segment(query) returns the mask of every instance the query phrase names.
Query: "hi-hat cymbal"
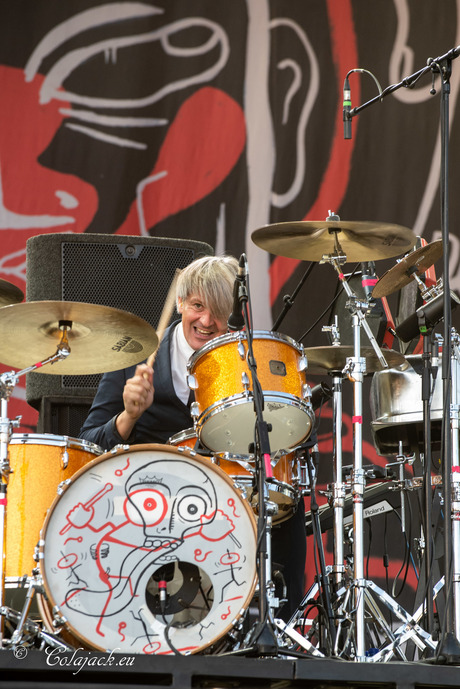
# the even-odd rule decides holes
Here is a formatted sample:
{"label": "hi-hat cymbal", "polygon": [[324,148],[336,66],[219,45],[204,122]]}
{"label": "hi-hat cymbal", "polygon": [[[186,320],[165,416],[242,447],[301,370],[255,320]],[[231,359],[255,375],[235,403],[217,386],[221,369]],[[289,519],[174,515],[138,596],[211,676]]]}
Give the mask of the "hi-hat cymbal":
{"label": "hi-hat cymbal", "polygon": [[0,307],[21,302],[24,298],[23,292],[17,287],[11,283],[0,278]]}
{"label": "hi-hat cymbal", "polygon": [[158,338],[154,328],[141,318],[131,313],[111,307],[86,303],[63,301],[31,301],[0,308],[0,362],[17,369],[24,369],[51,356],[56,352],[62,333],[59,325],[63,320],[72,326],[66,331],[71,354],[67,358],[37,369],[37,372],[58,375],[89,375],[117,370],[136,364],[145,359],[158,346]]}
{"label": "hi-hat cymbal", "polygon": [[410,283],[414,278],[415,272],[419,277],[440,258],[442,254],[442,240],[440,239],[409,253],[390,269],[379,279],[374,288],[372,294],[373,298],[380,298],[391,294]]}
{"label": "hi-hat cymbal", "polygon": [[[335,346],[324,346],[308,348],[304,350],[308,360],[307,374],[323,374],[324,372],[341,371],[344,369],[347,358],[354,356],[354,347],[345,345]],[[372,347],[363,347],[360,352],[360,356],[366,359],[366,373],[373,373],[377,371],[383,370],[383,366]],[[405,362],[405,357],[401,354],[393,350],[382,349],[382,354],[390,368],[400,365]]]}
{"label": "hi-hat cymbal", "polygon": [[316,222],[306,221],[286,222],[266,226],[254,231],[251,236],[254,243],[261,248],[273,254],[307,261],[320,261],[324,255],[334,253],[336,236],[343,252],[346,256],[347,262],[360,262],[391,258],[410,250],[416,242],[415,234],[409,229],[401,226],[384,223],[329,221]]}

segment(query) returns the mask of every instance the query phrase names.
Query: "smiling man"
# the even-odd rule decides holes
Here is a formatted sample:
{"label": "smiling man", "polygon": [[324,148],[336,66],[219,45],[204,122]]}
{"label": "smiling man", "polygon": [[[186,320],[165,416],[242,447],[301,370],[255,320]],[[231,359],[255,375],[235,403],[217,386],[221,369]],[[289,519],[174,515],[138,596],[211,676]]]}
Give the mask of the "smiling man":
{"label": "smiling man", "polygon": [[80,432],[80,437],[96,444],[107,450],[121,443],[165,443],[175,434],[193,425],[190,409],[192,396],[187,384],[187,361],[194,352],[215,337],[225,334],[227,330],[227,320],[232,308],[233,298],[233,287],[239,262],[231,256],[205,256],[194,261],[181,272],[177,281],[177,309],[182,319],[173,323],[166,331],[158,350],[153,369],[145,363],[119,371],[104,374],[87,418]]}

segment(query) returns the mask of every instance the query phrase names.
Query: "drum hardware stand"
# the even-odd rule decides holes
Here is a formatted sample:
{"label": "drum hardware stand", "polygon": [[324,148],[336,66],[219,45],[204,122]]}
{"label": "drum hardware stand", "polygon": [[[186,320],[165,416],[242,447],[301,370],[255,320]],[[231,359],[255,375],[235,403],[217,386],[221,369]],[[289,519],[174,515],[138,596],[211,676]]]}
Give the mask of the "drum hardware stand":
{"label": "drum hardware stand", "polygon": [[[354,542],[354,582],[355,590],[354,600],[356,620],[356,661],[365,661],[365,596],[363,522],[363,501],[365,482],[362,458],[362,388],[366,365],[365,359],[360,357],[361,346],[360,331],[363,327],[376,354],[382,366],[387,369],[388,365],[364,316],[369,310],[370,306],[369,302],[360,302],[345,279],[340,266],[346,262],[346,257],[341,249],[336,230],[334,239],[335,253],[323,256],[321,263],[329,262],[335,269],[349,298],[347,306],[352,314],[352,322],[354,337],[354,356],[349,358],[343,372],[353,382],[354,398],[353,430],[354,434],[354,467],[352,479]],[[337,215],[329,213],[329,219],[334,221],[339,219]]]}
{"label": "drum hardware stand", "polygon": [[[343,541],[343,529],[344,503],[346,494],[343,476],[342,433],[343,396],[342,391],[342,374],[337,371],[333,371],[333,454],[333,469],[335,473],[332,485],[332,492],[330,503],[334,510],[334,527],[333,531],[334,551],[334,558],[333,571],[336,585],[341,586],[345,573]],[[336,314],[332,326],[323,326],[322,331],[331,333],[332,346],[340,347],[340,339],[338,319]]]}
{"label": "drum hardware stand", "polygon": [[[382,603],[407,624],[410,617],[391,597],[373,583],[364,579],[364,566],[363,509],[365,484],[366,480],[362,459],[362,388],[366,367],[366,360],[360,356],[361,348],[361,327],[363,327],[383,368],[388,368],[387,363],[364,316],[369,312],[370,302],[360,302],[353,293],[351,288],[345,280],[340,267],[346,261],[336,235],[335,240],[335,253],[323,257],[322,262],[330,262],[335,269],[349,298],[347,305],[352,315],[352,323],[354,338],[354,356],[349,358],[343,372],[353,384],[354,392],[353,422],[354,436],[354,459],[352,477],[353,515],[353,580],[351,584],[353,594],[353,618],[352,623],[354,635],[355,661],[372,661],[372,656],[365,652],[366,609],[387,635],[391,632],[376,603],[370,595],[371,591],[380,599]],[[338,600],[345,593],[345,602],[351,593],[346,587],[337,593]],[[347,616],[345,606],[341,605],[338,610],[344,620]],[[330,218],[334,220],[338,217],[330,214]],[[415,633],[427,633],[417,629]],[[421,645],[427,645],[425,639]]]}
{"label": "drum hardware stand", "polygon": [[272,580],[271,565],[271,535],[272,517],[278,507],[269,500],[268,482],[273,478],[271,462],[269,435],[269,426],[263,418],[263,392],[257,376],[257,364],[253,353],[251,321],[248,306],[249,297],[246,283],[248,275],[246,254],[242,254],[239,264],[240,269],[236,278],[234,296],[237,289],[238,300],[242,311],[248,347],[246,358],[251,373],[254,402],[254,410],[256,415],[254,452],[256,483],[258,494],[257,547],[256,551],[259,588],[259,598],[258,603],[259,619],[247,636],[246,640],[249,645],[237,650],[233,654],[247,654],[276,655],[279,649],[273,618],[273,611],[278,608],[279,602],[275,595],[275,586]]}
{"label": "drum hardware stand", "polygon": [[[363,109],[375,102],[383,101],[384,97],[402,87],[411,88],[423,75],[431,73],[432,81],[431,95],[436,95],[435,76],[440,75],[441,91],[441,113],[440,120],[441,142],[440,186],[441,208],[441,232],[443,243],[443,263],[444,291],[442,303],[444,316],[443,331],[445,351],[449,353],[442,362],[443,396],[445,408],[450,408],[451,396],[449,369],[451,348],[452,300],[449,284],[449,120],[450,79],[452,72],[452,63],[460,54],[460,45],[439,56],[428,59],[424,67],[395,84],[386,87],[378,96],[355,108],[344,110],[344,122],[351,128],[351,119]],[[454,496],[455,509],[458,513],[457,486],[452,497],[451,478],[459,471],[452,463],[451,429],[444,424],[441,446],[442,450],[443,495],[445,515],[452,515],[452,498]],[[455,612],[446,595],[446,610],[445,629],[437,651],[437,657],[450,664],[460,664],[460,640],[455,619]],[[444,545],[447,589],[450,589],[450,555],[452,551],[452,528],[444,528]]]}
{"label": "drum hardware stand", "polygon": [[460,383],[460,339],[459,334],[452,329],[451,342],[451,366],[452,396],[450,410],[450,418],[452,437],[452,463],[451,486],[452,493],[451,512],[452,545],[453,553],[453,568],[452,575],[455,631],[457,639],[460,639],[460,467],[459,444],[460,440],[459,429],[460,403],[458,392],[458,387]]}
{"label": "drum hardware stand", "polygon": [[4,648],[4,618],[6,609],[5,602],[5,546],[7,507],[7,488],[9,477],[11,472],[8,449],[11,438],[13,427],[19,427],[21,416],[11,421],[8,417],[8,403],[15,385],[20,377],[43,366],[66,358],[70,353],[70,349],[67,336],[67,330],[72,324],[63,320],[60,324],[62,335],[55,354],[42,361],[16,372],[14,371],[6,372],[0,375],[0,470],[1,474],[0,495],[0,616],[0,649]]}
{"label": "drum hardware stand", "polygon": [[282,310],[280,314],[274,323],[271,331],[276,331],[279,327],[284,319],[284,318],[294,303],[294,301],[301,288],[311,273],[313,269],[316,264],[313,262],[311,262],[298,284],[291,295],[285,295],[283,298],[284,305]]}

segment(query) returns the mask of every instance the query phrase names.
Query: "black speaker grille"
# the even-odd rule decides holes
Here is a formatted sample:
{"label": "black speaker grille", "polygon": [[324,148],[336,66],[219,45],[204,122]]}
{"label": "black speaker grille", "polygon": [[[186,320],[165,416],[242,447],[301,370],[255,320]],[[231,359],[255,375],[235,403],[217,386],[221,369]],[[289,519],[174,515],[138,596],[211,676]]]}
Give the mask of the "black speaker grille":
{"label": "black speaker grille", "polygon": [[[186,248],[150,245],[139,245],[133,240],[132,244],[111,244],[62,242],[62,297],[64,301],[88,302],[117,308],[136,314],[156,328],[171,283],[177,268],[182,269],[195,259],[194,250]],[[77,388],[97,388],[102,375],[90,375],[86,376],[62,376],[62,389]]]}
{"label": "black speaker grille", "polygon": [[[181,269],[200,256],[213,255],[213,248],[208,244],[195,240],[159,237],[144,237],[124,235],[51,233],[34,236],[27,240],[27,300],[57,300],[90,303],[118,308],[143,318],[156,328],[158,323],[169,288],[177,268]],[[26,401],[38,410],[43,397],[94,397],[101,375],[77,376],[60,376],[50,375],[44,372],[38,373],[28,373],[26,379]]]}

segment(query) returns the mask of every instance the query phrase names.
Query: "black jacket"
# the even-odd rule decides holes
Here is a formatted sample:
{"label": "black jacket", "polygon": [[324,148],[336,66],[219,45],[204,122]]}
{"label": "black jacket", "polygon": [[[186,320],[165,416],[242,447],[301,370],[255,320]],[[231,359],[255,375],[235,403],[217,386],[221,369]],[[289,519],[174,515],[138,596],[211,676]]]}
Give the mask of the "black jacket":
{"label": "black jacket", "polygon": [[116,430],[115,424],[116,418],[123,410],[123,391],[126,381],[134,375],[136,365],[122,370],[104,374],[102,378],[87,418],[79,433],[79,437],[100,446],[106,452],[119,443],[131,444],[166,443],[170,437],[183,430],[193,426],[189,408],[175,395],[171,372],[170,342],[173,329],[179,324],[179,320],[168,328],[158,350],[154,365],[154,387],[155,391],[153,404],[146,410],[137,422],[131,435],[127,440],[123,440]]}

